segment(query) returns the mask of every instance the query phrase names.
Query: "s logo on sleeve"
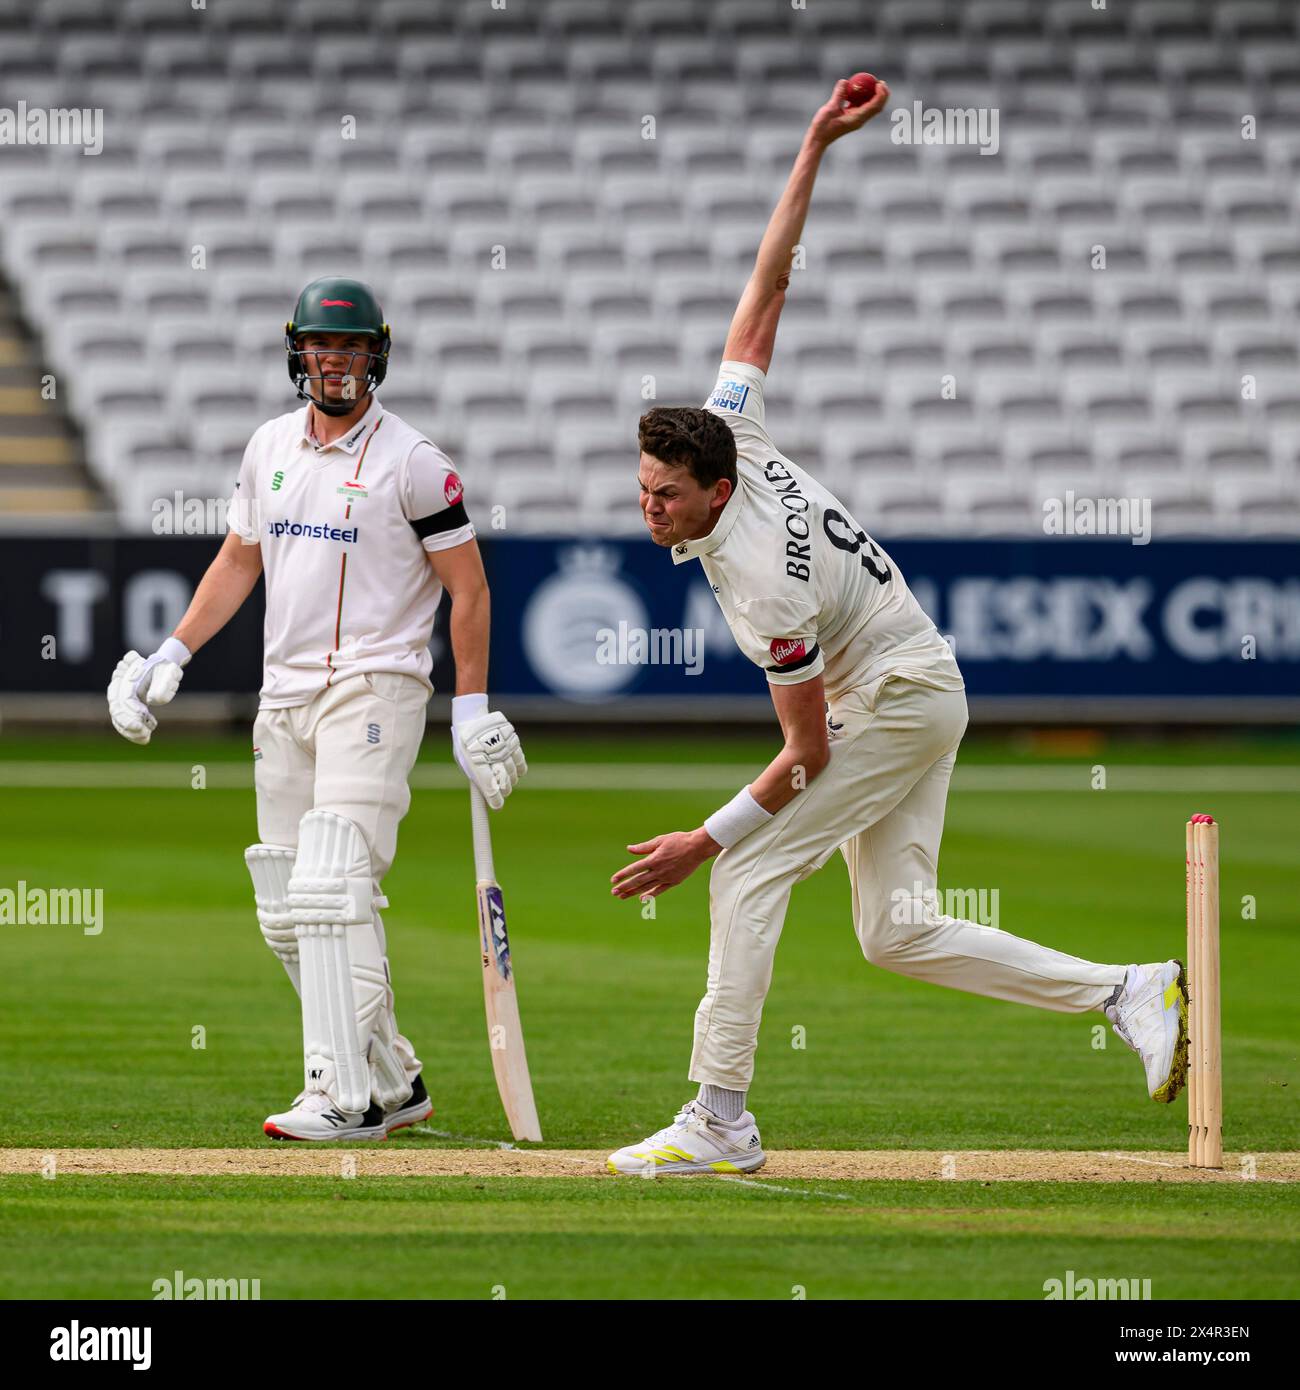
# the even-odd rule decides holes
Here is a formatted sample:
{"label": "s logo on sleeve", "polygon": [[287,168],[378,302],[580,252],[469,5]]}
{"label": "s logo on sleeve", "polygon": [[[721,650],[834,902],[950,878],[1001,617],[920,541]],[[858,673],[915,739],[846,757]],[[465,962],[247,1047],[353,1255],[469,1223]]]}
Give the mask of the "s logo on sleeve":
{"label": "s logo on sleeve", "polygon": [[453,472],[447,475],[444,484],[444,495],[448,504],[453,505],[460,500],[463,494],[463,483],[457,474]]}

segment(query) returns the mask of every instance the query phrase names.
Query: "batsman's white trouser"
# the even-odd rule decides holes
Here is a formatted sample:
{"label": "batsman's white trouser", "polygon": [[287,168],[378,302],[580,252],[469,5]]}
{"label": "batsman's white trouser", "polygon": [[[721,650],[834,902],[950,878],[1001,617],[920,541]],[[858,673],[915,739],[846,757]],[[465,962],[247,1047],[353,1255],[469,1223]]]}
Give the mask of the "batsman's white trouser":
{"label": "batsman's white trouser", "polygon": [[840,727],[832,739],[828,767],[764,826],[716,856],[710,882],[711,937],[707,991],[697,1010],[690,1079],[732,1090],[749,1089],[759,1024],[791,890],[841,849],[850,871],[853,923],[866,960],[901,974],[987,996],[1067,1012],[1096,1010],[1125,978],[1126,966],[1094,964],[988,927],[942,915],[936,905],[937,866],[949,780],[968,717],[964,692],[937,689],[894,676],[831,701],[831,721]]}
{"label": "batsman's white trouser", "polygon": [[[372,917],[381,955],[386,958],[386,935],[379,909],[387,905],[380,888],[396,853],[398,825],[411,804],[408,779],[424,734],[429,688],[416,678],[397,673],[365,673],[342,679],[302,706],[259,711],[254,727],[255,779],[259,838],[267,845],[297,849],[301,818],[311,809],[334,812],[360,828],[368,846],[373,882]],[[401,1035],[390,1005],[378,1031],[410,1080],[422,1067],[408,1039]],[[377,1055],[379,1074],[374,1077],[377,1096],[392,1095],[398,1078],[388,1075],[387,1058]]]}

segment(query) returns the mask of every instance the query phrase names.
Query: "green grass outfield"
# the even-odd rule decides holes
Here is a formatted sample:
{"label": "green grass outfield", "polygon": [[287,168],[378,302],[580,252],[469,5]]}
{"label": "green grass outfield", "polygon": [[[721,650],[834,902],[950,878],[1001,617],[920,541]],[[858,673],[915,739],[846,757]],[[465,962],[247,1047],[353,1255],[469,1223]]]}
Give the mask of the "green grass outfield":
{"label": "green grass outfield", "polygon": [[792,1183],[777,1191],[710,1179],[620,1183],[573,1179],[140,1179],[6,1178],[0,1216],[0,1297],[152,1298],[154,1281],[181,1269],[188,1277],[260,1279],[260,1297],[543,1298],[979,1298],[1042,1299],[1049,1278],[1150,1278],[1152,1299],[1294,1297],[1300,1224],[1289,1190],[1248,1183],[1197,1190],[1138,1184]]}
{"label": "green grass outfield", "polygon": [[[1154,1296],[1294,1297],[1300,1290],[1300,1197],[1291,1185],[792,1182],[787,1192],[702,1180],[670,1185],[561,1178],[0,1178],[1,1293],[149,1297],[148,1283],[178,1267],[198,1275],[263,1277],[265,1297],[319,1294],[507,1296],[788,1296],[798,1283],[812,1296],[1040,1296],[1043,1280],[1063,1274],[1153,1278]],[[241,850],[257,838],[244,741],[171,737],[165,728],[144,751],[103,735],[0,739],[0,886],[103,888],[106,928],[92,937],[73,927],[0,925],[0,1061],[7,1083],[0,1144],[29,1147],[258,1147],[262,1117],[291,1100],[300,1076],[299,1020],[291,989],[258,934]],[[1300,1149],[1297,982],[1300,959],[1300,743],[1282,739],[1157,744],[1064,736],[974,743],[962,754],[945,830],[940,886],[997,890],[1000,927],[1084,957],[1127,963],[1183,953],[1183,822],[1196,810],[1221,819],[1225,1146],[1234,1152]],[[773,749],[765,742],[537,737],[526,744],[536,776],[494,821],[498,870],[506,894],[528,1052],[548,1147],[613,1148],[658,1128],[693,1090],[685,1076],[707,945],[707,874],[659,899],[655,921],[607,895],[626,843],[699,823],[726,792],[672,780],[675,765],[734,763],[739,786]],[[1147,1101],[1138,1063],[1100,1018],[1033,1011],[912,982],[866,965],[849,924],[847,878],[839,858],[795,891],[766,1010],[752,1100],[769,1149],[1184,1149],[1187,1109]],[[443,750],[433,729],[386,892],[399,1021],[422,1054],[439,1132],[485,1139],[506,1137],[485,1042],[465,790],[442,776]],[[641,762],[657,790],[606,778],[598,791],[547,782],[548,767]],[[162,785],[81,786],[74,767],[105,760]],[[384,1262],[358,1256],[361,1229],[383,1238]],[[206,790],[189,786],[195,764],[215,769]],[[1090,790],[1092,766],[1106,767],[1110,790]],[[1020,771],[998,790],[989,777],[1000,768]]]}

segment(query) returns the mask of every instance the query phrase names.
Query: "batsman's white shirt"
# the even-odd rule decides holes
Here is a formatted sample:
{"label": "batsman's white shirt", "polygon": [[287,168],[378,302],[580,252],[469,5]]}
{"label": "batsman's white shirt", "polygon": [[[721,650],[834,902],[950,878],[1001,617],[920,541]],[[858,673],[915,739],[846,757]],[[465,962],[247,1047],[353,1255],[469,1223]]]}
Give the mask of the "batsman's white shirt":
{"label": "batsman's white shirt", "polygon": [[416,677],[431,691],[429,642],[442,591],[429,563],[427,553],[462,545],[476,534],[465,511],[462,483],[446,454],[374,398],[365,415],[340,439],[322,446],[310,435],[308,406],[261,425],[248,443],[229,510],[229,528],[261,547],[266,589],[264,677],[259,708],[276,709],[302,705],[347,676],[391,671]]}
{"label": "batsman's white shirt", "polygon": [[964,684],[950,649],[908,588],[896,563],[867,535],[840,500],[777,450],[764,424],[764,372],[751,364],[725,360],[705,407],[726,420],[736,437],[738,485],[708,536],[673,546],[674,564],[699,559],[731,631],[744,654],[765,670],[770,684],[794,684],[823,674],[829,700],[893,673],[939,689],[960,690]]}

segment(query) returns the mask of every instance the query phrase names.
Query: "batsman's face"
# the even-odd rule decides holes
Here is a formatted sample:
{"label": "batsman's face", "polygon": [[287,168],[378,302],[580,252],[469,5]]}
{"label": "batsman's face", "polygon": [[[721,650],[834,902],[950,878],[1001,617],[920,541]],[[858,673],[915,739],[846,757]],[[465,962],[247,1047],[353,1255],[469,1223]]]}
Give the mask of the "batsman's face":
{"label": "batsman's face", "polygon": [[648,530],[655,543],[665,547],[704,536],[710,532],[731,493],[732,484],[724,479],[708,487],[701,486],[685,466],[665,463],[649,454],[641,453],[639,465],[640,504]]}
{"label": "batsman's face", "polygon": [[316,399],[331,403],[360,400],[367,390],[366,369],[372,340],[364,334],[330,333],[313,333],[300,336],[298,346],[310,381],[309,392]]}

